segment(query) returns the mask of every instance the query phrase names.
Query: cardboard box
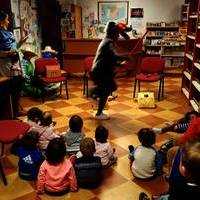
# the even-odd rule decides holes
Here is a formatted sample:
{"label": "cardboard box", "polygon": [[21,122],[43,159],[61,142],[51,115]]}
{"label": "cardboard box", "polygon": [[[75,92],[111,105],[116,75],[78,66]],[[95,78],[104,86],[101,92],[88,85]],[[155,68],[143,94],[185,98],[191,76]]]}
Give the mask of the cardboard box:
{"label": "cardboard box", "polygon": [[61,72],[60,65],[47,65],[46,68],[46,77],[51,78],[60,77],[61,76]]}
{"label": "cardboard box", "polygon": [[138,100],[137,98],[138,102],[139,108],[155,108],[155,100],[154,93],[152,92],[142,92],[138,93]]}

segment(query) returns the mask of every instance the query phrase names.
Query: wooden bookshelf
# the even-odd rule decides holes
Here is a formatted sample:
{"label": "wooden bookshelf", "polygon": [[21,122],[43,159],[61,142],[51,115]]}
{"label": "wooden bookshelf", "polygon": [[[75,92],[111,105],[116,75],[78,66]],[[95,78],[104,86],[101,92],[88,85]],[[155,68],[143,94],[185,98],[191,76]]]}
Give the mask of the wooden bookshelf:
{"label": "wooden bookshelf", "polygon": [[188,99],[194,110],[198,111],[200,107],[200,27],[200,0],[191,0],[189,4],[189,13],[187,29],[186,45],[185,50],[184,63],[183,72],[182,87],[182,91]]}

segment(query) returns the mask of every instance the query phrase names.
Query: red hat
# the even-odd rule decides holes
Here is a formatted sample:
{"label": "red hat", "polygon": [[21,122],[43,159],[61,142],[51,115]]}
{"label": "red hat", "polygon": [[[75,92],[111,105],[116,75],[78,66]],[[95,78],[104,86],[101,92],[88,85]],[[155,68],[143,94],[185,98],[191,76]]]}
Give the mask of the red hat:
{"label": "red hat", "polygon": [[125,23],[121,22],[120,21],[117,25],[118,27],[118,31],[121,32],[123,31],[128,32],[132,30],[132,28],[127,26]]}
{"label": "red hat", "polygon": [[117,29],[118,29],[120,35],[126,39],[130,39],[129,35],[125,32],[128,32],[132,30],[132,28],[127,26],[125,23],[121,22],[120,21],[117,25]]}

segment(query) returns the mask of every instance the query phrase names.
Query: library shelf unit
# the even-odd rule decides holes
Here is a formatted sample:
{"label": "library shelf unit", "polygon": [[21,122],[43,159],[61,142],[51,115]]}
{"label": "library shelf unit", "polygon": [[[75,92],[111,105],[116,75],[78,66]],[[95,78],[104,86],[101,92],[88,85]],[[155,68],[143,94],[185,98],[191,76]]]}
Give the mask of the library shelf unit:
{"label": "library shelf unit", "polygon": [[172,38],[174,39],[168,38],[166,38],[161,41],[161,52],[160,56],[165,59],[165,74],[181,75],[183,70],[184,58],[185,40],[184,40],[177,38]]}
{"label": "library shelf unit", "polygon": [[147,23],[146,30],[148,31],[147,35],[145,39],[145,45],[144,43],[145,49],[145,54],[148,56],[160,56],[161,50],[161,40],[165,37],[174,37],[178,36],[178,34],[179,28],[177,23],[170,23],[160,22],[158,23]]}
{"label": "library shelf unit", "polygon": [[183,76],[182,81],[182,91],[188,99],[194,110],[198,111],[200,108],[200,0],[191,0],[189,4],[189,13],[187,31],[186,44],[184,58]]}
{"label": "library shelf unit", "polygon": [[187,27],[188,20],[189,8],[189,4],[183,4],[181,7],[181,26],[183,27]]}

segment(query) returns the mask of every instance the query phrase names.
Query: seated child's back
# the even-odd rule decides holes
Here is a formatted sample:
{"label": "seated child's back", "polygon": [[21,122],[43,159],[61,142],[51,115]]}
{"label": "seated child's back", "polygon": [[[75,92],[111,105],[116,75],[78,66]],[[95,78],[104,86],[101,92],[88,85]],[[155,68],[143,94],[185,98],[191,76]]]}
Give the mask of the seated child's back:
{"label": "seated child's back", "polygon": [[75,169],[77,177],[77,179],[79,187],[86,188],[94,188],[98,186],[100,184],[102,176],[101,173],[102,166],[100,157],[95,156],[93,155],[95,152],[95,146],[94,142],[92,138],[85,138],[81,141],[80,146],[80,150],[83,156],[75,160]]}
{"label": "seated child's back", "polygon": [[53,138],[49,143],[47,147],[46,154],[46,159],[42,164],[40,168],[38,176],[37,191],[39,193],[43,193],[45,192],[51,195],[60,195],[69,191],[69,190],[73,191],[77,190],[77,185],[75,173],[74,169],[70,161],[71,160],[66,159],[65,154],[66,156],[66,147],[63,138]]}
{"label": "seated child's back", "polygon": [[[151,129],[147,128],[143,128],[138,132],[138,136],[140,143],[141,141],[141,145],[135,148],[134,150],[132,159],[133,161],[131,168],[134,176],[143,179],[145,179],[153,177],[158,173],[160,174],[161,173],[160,170],[161,166],[156,166],[161,164],[162,163],[157,163],[157,157],[158,155],[156,151],[152,146],[155,142],[155,134]],[[159,173],[158,171],[159,169]]]}
{"label": "seated child's back", "polygon": [[39,140],[39,135],[38,133],[33,131],[30,131],[24,135],[20,140],[14,144],[11,151],[19,157],[19,164],[18,162],[19,170],[19,176],[24,179],[29,180],[36,180],[40,166],[44,159],[42,152],[37,148],[37,144]]}
{"label": "seated child's back", "polygon": [[104,167],[109,166],[110,166],[115,163],[116,163],[117,159],[117,157],[115,153],[115,151],[111,144],[107,141],[108,137],[108,131],[105,127],[100,125],[100,126],[97,127],[95,131],[95,145],[96,151],[95,155],[100,157],[101,158],[101,162]]}
{"label": "seated child's back", "polygon": [[70,118],[69,122],[69,126],[70,130],[66,132],[63,136],[64,137],[67,151],[67,153],[71,154],[73,153],[77,153],[80,149],[80,144],[81,140],[85,137],[85,135],[82,131],[83,123],[83,121],[81,117],[77,115],[74,115]]}
{"label": "seated child's back", "polygon": [[44,150],[46,149],[48,144],[50,141],[51,140],[57,137],[59,137],[59,135],[57,135],[55,130],[54,129],[54,125],[52,120],[52,116],[50,112],[44,112],[41,120],[40,126],[38,127],[33,128],[33,130],[37,131],[38,133],[39,131],[39,137],[40,135],[39,141],[39,145],[40,149]]}

